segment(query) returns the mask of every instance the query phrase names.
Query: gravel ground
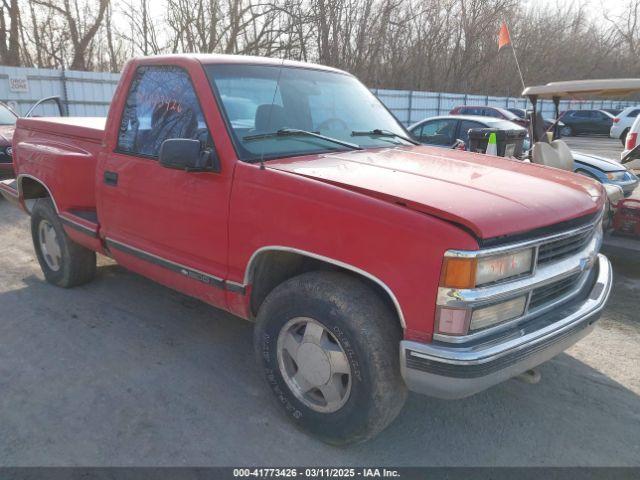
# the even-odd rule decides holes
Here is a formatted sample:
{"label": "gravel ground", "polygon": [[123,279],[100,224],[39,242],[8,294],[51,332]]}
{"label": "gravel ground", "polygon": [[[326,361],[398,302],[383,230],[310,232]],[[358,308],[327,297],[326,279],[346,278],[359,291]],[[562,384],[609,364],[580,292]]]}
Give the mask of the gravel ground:
{"label": "gravel ground", "polygon": [[390,428],[368,444],[339,449],[327,446],[293,428],[274,405],[255,368],[251,343],[252,325],[131,273],[101,257],[98,278],[91,284],[67,291],[45,284],[33,252],[27,217],[0,199],[0,466],[77,465],[81,466],[182,465],[443,465],[640,466],[640,321],[637,314],[640,295],[640,265],[622,259],[613,263],[616,277],[613,296],[594,332],[575,346],[541,367],[542,381],[535,386],[512,380],[468,399],[447,402],[411,394],[403,413]]}

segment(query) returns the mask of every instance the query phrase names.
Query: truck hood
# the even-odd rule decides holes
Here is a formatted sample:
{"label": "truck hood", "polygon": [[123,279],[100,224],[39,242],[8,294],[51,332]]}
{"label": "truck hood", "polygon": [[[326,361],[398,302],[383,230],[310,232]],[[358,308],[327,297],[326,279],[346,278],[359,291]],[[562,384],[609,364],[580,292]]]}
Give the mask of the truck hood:
{"label": "truck hood", "polygon": [[521,233],[566,221],[597,212],[604,202],[602,186],[586,177],[557,169],[503,158],[452,150],[446,150],[423,146],[370,150],[300,157],[268,161],[268,168],[303,176],[335,185],[388,201],[462,225],[473,232],[478,238],[485,239]]}

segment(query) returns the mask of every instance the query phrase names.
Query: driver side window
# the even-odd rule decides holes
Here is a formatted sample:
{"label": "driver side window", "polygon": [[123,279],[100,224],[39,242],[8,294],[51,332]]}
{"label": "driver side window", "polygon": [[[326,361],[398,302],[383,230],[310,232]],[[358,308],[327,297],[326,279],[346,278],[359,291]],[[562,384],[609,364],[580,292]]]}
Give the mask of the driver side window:
{"label": "driver side window", "polygon": [[456,122],[455,120],[439,119],[424,123],[422,127],[418,140],[422,143],[437,145],[451,145],[454,141]]}
{"label": "driver side window", "polygon": [[184,69],[174,66],[143,66],[138,68],[131,84],[122,116],[118,138],[118,152],[157,158],[162,144],[167,139],[180,138],[201,140],[203,147],[212,147],[213,143],[206,124],[194,89],[188,74]]}

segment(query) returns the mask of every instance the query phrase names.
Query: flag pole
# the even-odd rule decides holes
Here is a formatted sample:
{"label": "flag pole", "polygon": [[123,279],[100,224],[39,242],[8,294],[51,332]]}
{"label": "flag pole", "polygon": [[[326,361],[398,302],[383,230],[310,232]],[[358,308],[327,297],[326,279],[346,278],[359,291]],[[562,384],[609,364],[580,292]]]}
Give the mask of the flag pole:
{"label": "flag pole", "polygon": [[526,88],[521,68],[520,67],[515,48],[510,36],[508,26],[505,20],[503,20],[501,29],[498,40],[499,44],[499,49],[505,46],[510,46],[512,50],[523,88]]}
{"label": "flag pole", "polygon": [[516,64],[520,77],[522,83],[523,89],[523,91],[526,87],[521,69],[519,64],[514,45],[511,42],[511,47],[514,57]]}

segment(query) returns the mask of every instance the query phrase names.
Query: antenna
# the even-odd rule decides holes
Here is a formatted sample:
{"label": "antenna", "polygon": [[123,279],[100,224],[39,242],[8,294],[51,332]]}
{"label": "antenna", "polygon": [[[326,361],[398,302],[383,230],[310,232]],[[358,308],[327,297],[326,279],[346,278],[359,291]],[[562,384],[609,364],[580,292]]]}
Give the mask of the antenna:
{"label": "antenna", "polygon": [[[272,98],[271,107],[267,119],[267,127],[271,126],[270,125],[272,115],[273,107],[275,103],[275,99],[279,88],[279,85],[285,59],[285,56],[283,55],[281,63],[279,69],[277,77],[276,84]],[[264,160],[264,143],[261,150],[260,159],[260,169],[263,170],[265,169]]]}

